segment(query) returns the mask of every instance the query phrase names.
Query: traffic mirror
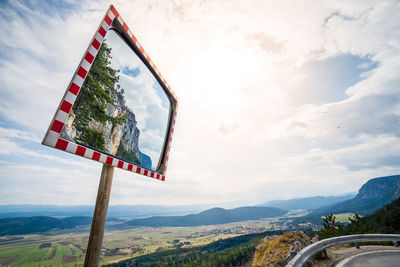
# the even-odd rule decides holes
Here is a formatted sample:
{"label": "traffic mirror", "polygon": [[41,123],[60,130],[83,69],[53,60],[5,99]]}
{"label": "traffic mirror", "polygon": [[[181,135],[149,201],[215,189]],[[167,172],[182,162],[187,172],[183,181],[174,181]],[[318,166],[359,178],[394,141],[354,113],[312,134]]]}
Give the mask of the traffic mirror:
{"label": "traffic mirror", "polygon": [[164,180],[175,123],[177,108],[177,98],[134,35],[112,5],[102,21],[80,63],[48,129],[42,144],[110,165],[157,179]]}

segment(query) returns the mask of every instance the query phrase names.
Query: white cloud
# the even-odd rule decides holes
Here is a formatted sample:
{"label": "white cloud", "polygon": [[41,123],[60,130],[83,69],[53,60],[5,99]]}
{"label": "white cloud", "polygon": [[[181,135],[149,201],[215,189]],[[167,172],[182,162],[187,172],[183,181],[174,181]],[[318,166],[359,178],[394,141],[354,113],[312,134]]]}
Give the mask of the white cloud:
{"label": "white cloud", "polygon": [[282,165],[288,164],[297,167],[305,164],[314,165],[322,164],[329,166],[341,166],[351,170],[364,170],[391,167],[400,167],[399,155],[397,155],[400,148],[398,137],[381,135],[376,137],[368,136],[362,136],[354,145],[335,149],[328,150],[319,148],[315,148],[309,151],[305,154],[292,157],[286,163],[282,163]]}
{"label": "white cloud", "polygon": [[84,167],[88,166],[88,163],[82,161],[82,157],[79,161],[78,157],[76,160],[67,159],[57,156],[51,155],[45,152],[41,151],[37,151],[24,147],[20,146],[17,142],[7,138],[0,137],[0,155],[14,156],[25,157],[25,161],[29,163],[35,159],[45,159],[46,161],[67,166]]}
{"label": "white cloud", "polygon": [[0,43],[1,50],[0,59],[0,81],[2,85],[0,89],[1,96],[0,103],[0,114],[17,123],[37,132],[44,133],[73,74],[93,34],[96,25],[103,15],[99,9],[90,9],[90,6],[83,5],[62,17],[57,10],[49,10],[54,12],[45,13],[43,7],[35,10],[30,9],[22,2],[13,1],[5,5],[0,14],[0,33],[2,37]]}
{"label": "white cloud", "polygon": [[34,134],[30,132],[26,131],[16,130],[18,129],[6,128],[0,127],[0,136],[4,138],[14,138],[31,141],[36,142],[40,142],[40,140],[37,135]]}
{"label": "white cloud", "polygon": [[18,164],[2,163],[0,170],[0,177],[2,185],[0,189],[0,204],[50,204],[67,205],[94,204],[94,202],[97,191],[98,180],[97,173],[93,173],[94,168],[66,168],[41,166],[33,164]]}

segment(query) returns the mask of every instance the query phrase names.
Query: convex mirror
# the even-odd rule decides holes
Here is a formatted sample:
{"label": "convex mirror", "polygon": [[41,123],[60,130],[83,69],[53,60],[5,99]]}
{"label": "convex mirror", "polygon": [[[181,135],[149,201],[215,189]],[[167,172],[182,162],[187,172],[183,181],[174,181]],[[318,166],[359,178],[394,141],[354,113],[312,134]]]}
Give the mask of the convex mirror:
{"label": "convex mirror", "polygon": [[126,24],[112,6],[111,6],[94,37],[79,66],[56,113],[42,144],[45,144],[72,153],[158,179],[164,180],[175,121],[177,105],[177,98]]}

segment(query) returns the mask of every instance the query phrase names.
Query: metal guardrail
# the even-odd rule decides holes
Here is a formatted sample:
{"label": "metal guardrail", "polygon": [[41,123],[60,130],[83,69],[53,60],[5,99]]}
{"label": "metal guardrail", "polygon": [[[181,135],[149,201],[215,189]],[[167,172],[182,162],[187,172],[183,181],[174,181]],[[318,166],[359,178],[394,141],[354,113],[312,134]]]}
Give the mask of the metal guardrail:
{"label": "metal guardrail", "polygon": [[296,255],[285,267],[302,267],[311,257],[315,255],[319,252],[325,249],[335,245],[351,243],[355,243],[357,248],[359,242],[374,241],[392,241],[396,248],[399,244],[400,239],[400,235],[392,234],[362,234],[358,235],[350,235],[330,238],[319,241],[308,246],[304,248],[299,252]]}

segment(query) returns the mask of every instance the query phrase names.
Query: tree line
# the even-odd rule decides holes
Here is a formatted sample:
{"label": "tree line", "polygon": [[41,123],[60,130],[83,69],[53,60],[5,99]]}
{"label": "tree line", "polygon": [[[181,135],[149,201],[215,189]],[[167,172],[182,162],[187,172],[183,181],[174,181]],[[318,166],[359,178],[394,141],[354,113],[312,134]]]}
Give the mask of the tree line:
{"label": "tree line", "polygon": [[400,233],[400,197],[398,199],[371,214],[364,217],[356,214],[349,218],[349,224],[343,224],[338,222],[333,214],[328,215],[323,218],[323,222],[324,228],[320,232],[321,238],[327,238],[344,235],[376,233],[389,234],[395,234]]}

